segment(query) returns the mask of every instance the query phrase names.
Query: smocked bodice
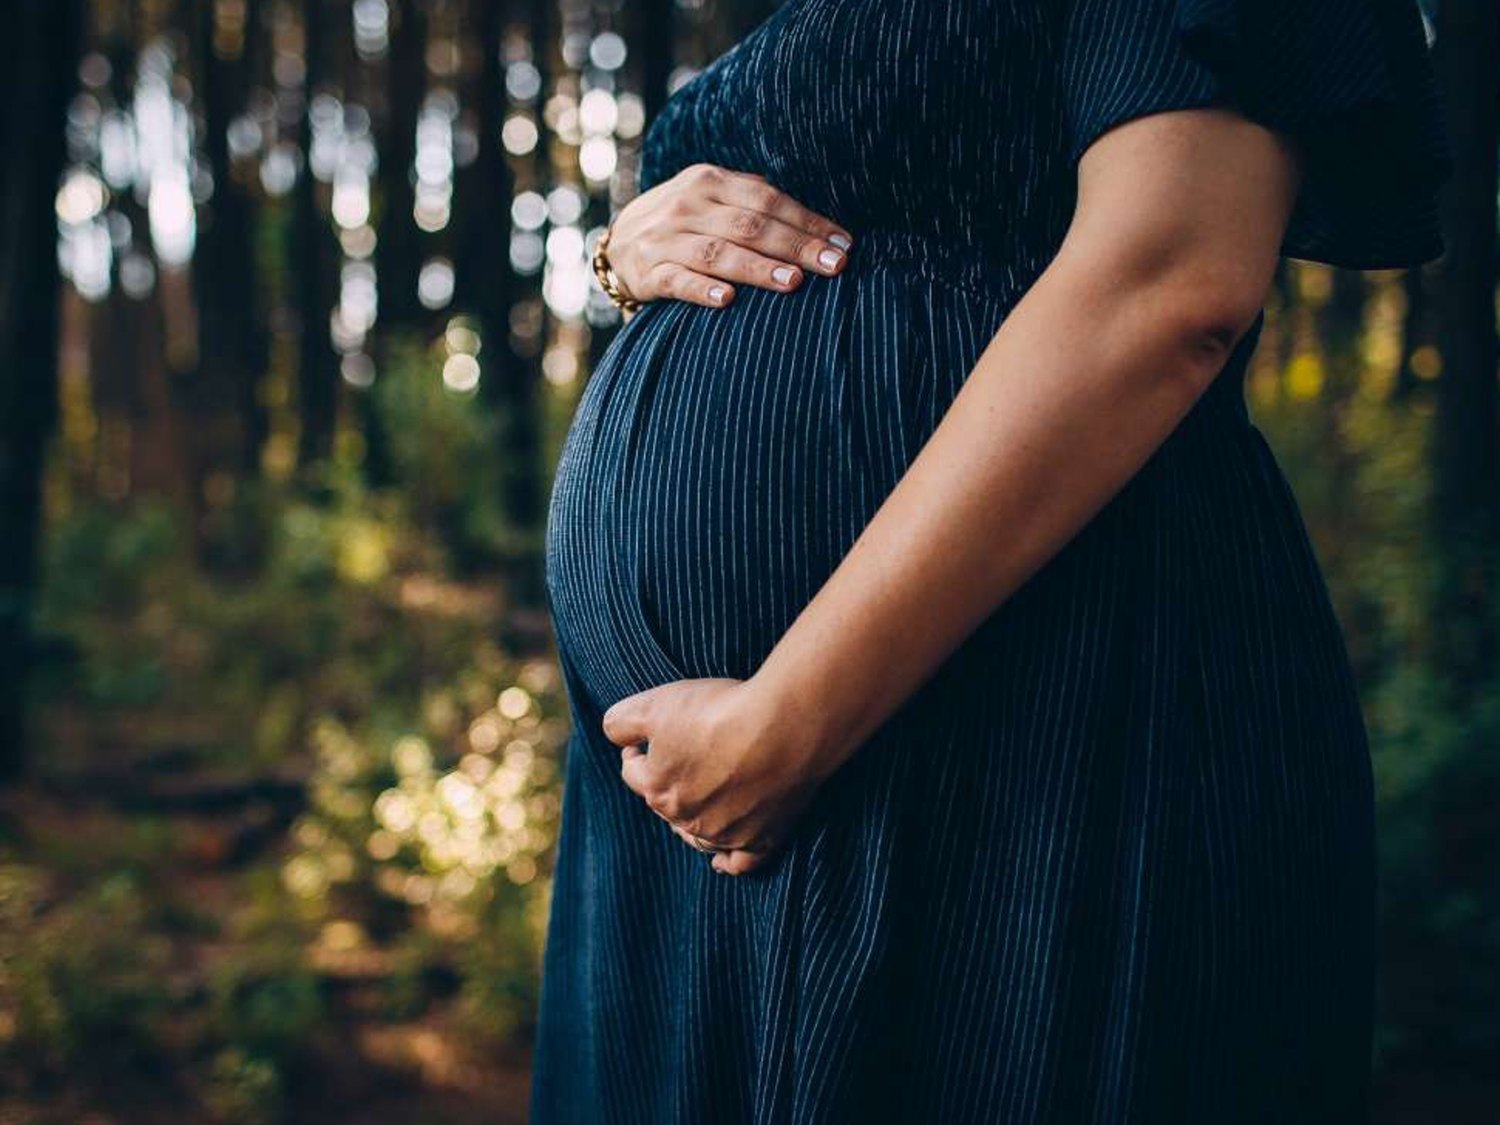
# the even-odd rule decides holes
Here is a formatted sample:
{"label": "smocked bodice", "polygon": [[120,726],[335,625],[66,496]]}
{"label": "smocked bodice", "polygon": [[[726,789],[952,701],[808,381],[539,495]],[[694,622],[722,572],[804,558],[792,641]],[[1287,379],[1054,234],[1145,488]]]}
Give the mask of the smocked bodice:
{"label": "smocked bodice", "polygon": [[698,161],[759,173],[810,208],[847,225],[860,239],[859,257],[906,264],[916,271],[1004,296],[1019,296],[1054,253],[1072,209],[1072,171],[1067,161],[1066,123],[1055,77],[1060,6],[1022,2],[913,3],[909,0],[873,0],[859,4],[828,0],[790,0],[675,93],[646,135],[641,178],[644,191]]}

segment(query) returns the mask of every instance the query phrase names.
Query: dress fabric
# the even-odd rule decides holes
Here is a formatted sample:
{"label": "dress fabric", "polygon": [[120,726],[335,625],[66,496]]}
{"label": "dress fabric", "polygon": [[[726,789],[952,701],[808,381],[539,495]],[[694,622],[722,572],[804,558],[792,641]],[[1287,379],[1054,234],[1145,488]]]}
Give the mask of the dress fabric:
{"label": "dress fabric", "polygon": [[1431,190],[1447,169],[1419,12],[1404,0],[1075,0],[791,0],[672,96],[646,136],[640,186],[648,189],[698,161],[758,173],[855,235],[847,269],[783,295],[741,284],[727,309],[653,300],[618,332],[586,386],[558,465],[547,528],[547,591],[573,717],[537,1032],[531,1107],[533,1125],[1202,1124],[1353,1125],[1367,1121],[1375,884],[1371,774],[1366,735],[1342,635],[1295,500],[1242,395],[1260,319],[1203,398],[1133,480],[1024,587],[999,607],[823,788],[782,853],[750,877],[719,876],[624,785],[599,717],[617,699],[678,678],[750,675],[827,578],[930,435],[992,336],[1057,251],[1074,206],[1078,157],[1108,128],[1149,113],[1225,103],[1299,137],[1309,170],[1284,252],[1351,267],[1417,265],[1442,251]]}

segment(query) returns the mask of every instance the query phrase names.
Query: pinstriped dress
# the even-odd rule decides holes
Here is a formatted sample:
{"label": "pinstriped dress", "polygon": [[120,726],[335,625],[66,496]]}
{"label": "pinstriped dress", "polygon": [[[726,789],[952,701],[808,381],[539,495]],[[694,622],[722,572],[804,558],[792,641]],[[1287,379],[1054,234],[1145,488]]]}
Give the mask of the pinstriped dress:
{"label": "pinstriped dress", "polygon": [[1020,591],[999,607],[823,788],[786,849],[751,877],[720,877],[625,787],[599,717],[616,699],[677,678],[750,675],[834,568],[931,433],[990,339],[1057,250],[1073,210],[1078,156],[1107,128],[1146,113],[1223,103],[1303,141],[1309,171],[1283,252],[1358,268],[1419,264],[1441,252],[1432,189],[1448,167],[1419,13],[1409,0],[791,0],[672,97],[645,139],[643,189],[700,160],[760,174],[855,234],[848,268],[783,295],[743,285],[727,309],[656,300],[621,328],[586,386],[558,466],[547,530],[547,587],[573,718],[531,1094],[534,1125],[1209,1124],[1366,1122],[1373,983],[1373,827],[1369,750],[1342,637],[1295,501],[1242,396],[1259,320],[1207,393],[1136,477]]}

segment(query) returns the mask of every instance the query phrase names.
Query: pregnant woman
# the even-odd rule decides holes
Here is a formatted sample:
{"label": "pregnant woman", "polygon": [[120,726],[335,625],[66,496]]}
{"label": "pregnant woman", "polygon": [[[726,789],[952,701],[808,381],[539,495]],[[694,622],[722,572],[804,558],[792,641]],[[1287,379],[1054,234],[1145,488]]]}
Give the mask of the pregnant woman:
{"label": "pregnant woman", "polygon": [[1279,255],[1360,268],[1415,266],[1441,252],[1432,192],[1449,164],[1414,0],[789,0],[671,98],[645,139],[640,196],[619,214],[605,251],[620,289],[641,302],[591,375],[558,467],[547,532],[547,589],[574,719],[541,1002],[531,1108],[536,1125],[1084,1125],[1362,1125],[1367,1121],[1375,885],[1370,757],[1344,643],[1293,495],[1245,406],[1243,379]]}

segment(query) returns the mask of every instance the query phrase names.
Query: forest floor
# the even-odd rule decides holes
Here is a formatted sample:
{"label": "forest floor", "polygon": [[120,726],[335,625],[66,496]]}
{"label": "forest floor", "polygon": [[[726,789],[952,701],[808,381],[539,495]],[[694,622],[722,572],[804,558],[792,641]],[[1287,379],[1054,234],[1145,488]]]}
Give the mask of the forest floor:
{"label": "forest floor", "polygon": [[[367,583],[284,581],[272,590],[161,577],[64,620],[54,633],[53,669],[39,677],[31,777],[0,796],[0,1125],[520,1125],[526,1120],[532,939],[509,925],[512,906],[481,937],[492,962],[475,962],[425,925],[423,909],[375,892],[367,856],[353,885],[299,897],[288,885],[287,860],[312,849],[298,835],[322,812],[319,800],[352,801],[357,846],[369,835],[370,797],[392,781],[332,773],[315,732],[332,722],[359,761],[389,771],[391,748],[405,732],[419,734],[435,699],[456,734],[427,740],[438,774],[463,752],[464,729],[526,663],[547,661],[547,624],[539,612],[506,605],[491,580],[454,580],[414,566]],[[551,687],[534,691],[535,707],[557,714]],[[553,754],[550,740],[530,735],[539,759]],[[499,1014],[483,1015],[488,995],[500,997]],[[486,991],[469,987],[494,966]]]}
{"label": "forest floor", "polygon": [[[397,1020],[383,1016],[377,994],[386,969],[378,955],[323,968],[322,988],[331,999],[328,1025],[314,1042],[285,1093],[285,1125],[525,1125],[529,1077],[528,1052],[523,1044],[508,1050],[474,1050],[444,1004],[436,1003],[415,1019]],[[0,807],[9,839],[25,839],[32,854],[47,856],[71,879],[92,863],[131,861],[129,840],[175,838],[172,861],[153,860],[154,909],[163,917],[225,916],[246,897],[244,883],[261,841],[274,840],[275,798],[283,779],[261,779],[259,786],[200,778],[144,783],[138,777],[129,790],[79,792],[54,784],[12,794]],[[190,1073],[171,1073],[171,1060],[157,1059],[152,1065],[18,1095],[0,1095],[0,1125],[204,1125],[234,1118],[193,1116],[203,1096]],[[1495,1125],[1500,1121],[1500,1082],[1435,1071],[1384,1074],[1377,1083],[1373,1125]],[[179,924],[173,927],[174,993],[208,989],[215,965],[244,952],[225,948],[216,928]]]}
{"label": "forest floor", "polygon": [[[25,840],[28,857],[48,859],[65,884],[131,860],[129,840],[172,838],[174,857],[152,856],[149,893],[151,914],[170,935],[171,996],[198,997],[211,991],[216,971],[255,952],[225,944],[222,928],[212,922],[244,908],[265,845],[275,849],[271,808],[280,779],[265,779],[260,786],[205,779],[181,779],[153,795],[173,809],[151,808],[151,787],[137,786],[123,811],[112,797],[89,796],[48,785],[11,793],[0,805],[0,820],[10,841]],[[317,967],[321,992],[328,1001],[323,1024],[309,1040],[281,1097],[282,1111],[264,1120],[306,1125],[525,1125],[530,1055],[524,1044],[502,1049],[476,1049],[466,1042],[465,1028],[440,999],[412,1019],[390,1019],[380,994],[393,973],[386,958],[372,952]],[[163,1044],[183,1046],[180,1059],[140,1050],[140,1044],[97,1045],[78,1074],[58,1069],[23,1093],[0,1062],[0,1125],[216,1125],[240,1120],[231,1113],[206,1114],[199,1107],[215,1095],[204,1089],[190,1013],[179,1027],[157,1028]],[[216,811],[200,811],[204,804],[221,803]],[[132,1059],[110,1058],[116,1048]]]}

